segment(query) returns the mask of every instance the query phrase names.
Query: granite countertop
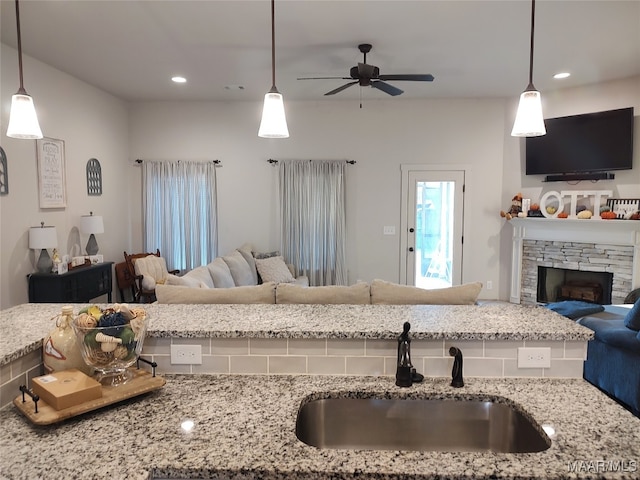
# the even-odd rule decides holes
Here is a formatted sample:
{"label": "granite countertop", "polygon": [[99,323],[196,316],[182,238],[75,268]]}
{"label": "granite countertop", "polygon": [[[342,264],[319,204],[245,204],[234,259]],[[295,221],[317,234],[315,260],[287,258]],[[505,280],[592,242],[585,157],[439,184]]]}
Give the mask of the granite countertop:
{"label": "granite countertop", "polygon": [[[567,479],[572,478],[637,479],[640,466],[640,421],[583,380],[527,379],[468,379],[462,389],[451,388],[447,379],[427,379],[424,383],[405,389],[396,387],[391,378],[361,377],[168,375],[166,385],[158,391],[48,427],[35,427],[12,405],[0,410],[0,478],[13,480],[41,478],[114,479],[181,478],[288,479],[478,479]],[[296,414],[302,400],[310,394],[343,395],[345,391],[350,396],[371,392],[387,397],[438,398],[455,396],[459,398],[508,398],[525,410],[541,425],[552,425],[556,432],[549,450],[528,454],[334,450],[309,447],[295,437]],[[187,432],[180,427],[184,420],[193,420],[194,428]]]}
{"label": "granite countertop", "polygon": [[[148,337],[183,338],[211,337],[288,338],[357,338],[396,339],[405,321],[411,322],[411,335],[414,339],[489,340],[590,340],[594,332],[561,315],[539,306],[525,306],[506,303],[490,303],[482,305],[447,306],[427,305],[214,305],[153,304],[144,306],[151,316]],[[62,304],[24,304],[0,312],[0,366],[42,347],[42,340],[55,326],[54,318],[61,310]],[[77,304],[76,312],[85,305]]]}

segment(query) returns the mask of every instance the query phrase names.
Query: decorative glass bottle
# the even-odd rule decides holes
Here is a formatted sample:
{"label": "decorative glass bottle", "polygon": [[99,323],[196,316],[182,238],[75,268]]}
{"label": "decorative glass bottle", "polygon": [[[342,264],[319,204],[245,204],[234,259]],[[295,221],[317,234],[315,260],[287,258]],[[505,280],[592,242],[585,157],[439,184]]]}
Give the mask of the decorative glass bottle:
{"label": "decorative glass bottle", "polygon": [[56,326],[43,341],[43,360],[45,372],[48,373],[75,368],[88,375],[92,375],[93,369],[87,365],[82,356],[72,324],[74,317],[73,306],[63,306],[61,313],[55,317]]}

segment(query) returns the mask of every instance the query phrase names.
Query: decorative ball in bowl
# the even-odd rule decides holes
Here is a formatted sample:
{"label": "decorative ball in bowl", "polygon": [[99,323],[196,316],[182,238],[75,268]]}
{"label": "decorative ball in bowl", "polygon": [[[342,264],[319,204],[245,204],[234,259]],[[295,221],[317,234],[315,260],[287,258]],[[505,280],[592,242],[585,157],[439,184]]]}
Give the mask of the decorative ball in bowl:
{"label": "decorative ball in bowl", "polygon": [[143,308],[139,307],[130,308],[127,304],[115,304],[113,307],[102,309],[95,305],[81,310],[72,323],[84,361],[95,370],[96,374],[95,378],[104,385],[115,386],[125,383],[133,376],[127,368],[135,363],[141,352],[149,320],[149,316]]}

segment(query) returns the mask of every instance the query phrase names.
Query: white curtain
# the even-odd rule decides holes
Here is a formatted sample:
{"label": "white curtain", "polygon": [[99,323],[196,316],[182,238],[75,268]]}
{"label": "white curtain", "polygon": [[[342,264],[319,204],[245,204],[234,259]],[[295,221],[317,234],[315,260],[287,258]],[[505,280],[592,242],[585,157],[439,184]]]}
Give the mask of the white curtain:
{"label": "white curtain", "polygon": [[282,230],[282,253],[285,259],[296,266],[299,274],[308,276],[310,286],[329,285],[343,285],[347,284],[346,250],[345,161],[310,161],[280,160],[278,164],[279,172],[280,209]]}
{"label": "white curtain", "polygon": [[145,251],[153,252],[158,248],[161,254],[166,260],[169,269],[189,270],[208,263],[217,256],[217,203],[216,170],[214,162],[164,161],[144,161],[142,165],[143,169],[144,246]]}

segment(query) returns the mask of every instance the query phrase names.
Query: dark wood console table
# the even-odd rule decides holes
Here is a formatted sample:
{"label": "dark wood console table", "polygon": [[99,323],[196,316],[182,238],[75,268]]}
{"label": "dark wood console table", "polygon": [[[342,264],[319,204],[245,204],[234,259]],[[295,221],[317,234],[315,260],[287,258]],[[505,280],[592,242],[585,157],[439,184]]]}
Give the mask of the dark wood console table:
{"label": "dark wood console table", "polygon": [[30,303],[84,303],[105,294],[108,296],[108,302],[112,302],[112,268],[113,262],[105,262],[98,264],[76,268],[64,274],[42,273],[34,273],[28,276],[28,294]]}

